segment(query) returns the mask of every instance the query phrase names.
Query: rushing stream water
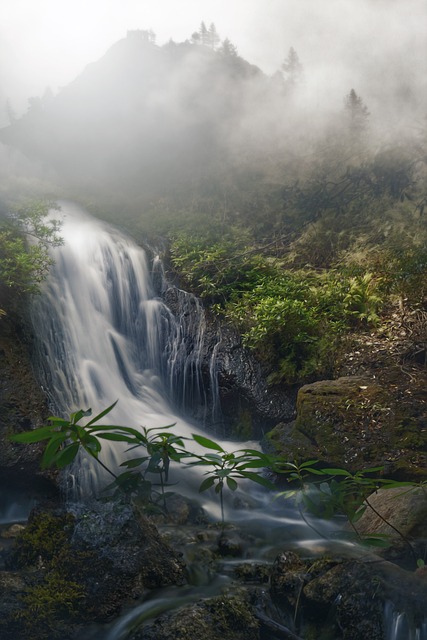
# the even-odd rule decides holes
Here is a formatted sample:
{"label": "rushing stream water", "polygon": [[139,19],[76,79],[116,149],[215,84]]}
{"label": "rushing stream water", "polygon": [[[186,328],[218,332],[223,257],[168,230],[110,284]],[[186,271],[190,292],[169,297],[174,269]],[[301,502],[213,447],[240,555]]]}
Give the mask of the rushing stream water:
{"label": "rushing stream water", "polygon": [[[214,348],[208,368],[211,377],[202,375],[202,356],[205,325],[204,311],[194,296],[175,290],[180,309],[173,314],[155,291],[152,279],[152,267],[143,249],[111,226],[91,218],[79,207],[70,203],[62,203],[64,246],[54,249],[55,264],[42,294],[36,302],[32,314],[38,340],[38,364],[42,381],[54,412],[65,415],[80,408],[92,408],[95,415],[113,402],[120,400],[107,420],[111,424],[157,427],[174,424],[175,433],[188,437],[193,433],[203,433],[205,419],[218,420],[220,413],[216,392],[217,386]],[[321,538],[294,512],[268,504],[261,490],[250,494],[250,507],[228,513],[234,522],[242,524],[263,543],[247,552],[249,558],[263,560],[286,541],[289,547],[320,548],[321,553],[333,544],[327,534],[332,525],[315,524]],[[103,480],[88,460],[82,459],[67,473],[69,495],[75,500],[97,491]],[[139,606],[111,629],[93,637],[117,640],[126,637],[126,628],[153,611],[160,611],[174,599],[169,595]],[[110,466],[117,465],[124,451],[106,443],[102,451],[103,460]],[[181,492],[197,496],[198,480],[188,472],[179,478]],[[404,624],[397,614],[389,613],[388,640],[402,640],[396,628]],[[219,518],[219,507],[215,498],[203,493],[203,506],[213,518]],[[176,595],[177,606],[197,596],[190,588]],[[352,545],[341,542],[341,552],[354,553]],[[413,638],[425,640],[424,630],[419,630]],[[239,448],[237,444],[222,442],[225,449]],[[201,419],[198,425],[193,417],[197,415]]]}

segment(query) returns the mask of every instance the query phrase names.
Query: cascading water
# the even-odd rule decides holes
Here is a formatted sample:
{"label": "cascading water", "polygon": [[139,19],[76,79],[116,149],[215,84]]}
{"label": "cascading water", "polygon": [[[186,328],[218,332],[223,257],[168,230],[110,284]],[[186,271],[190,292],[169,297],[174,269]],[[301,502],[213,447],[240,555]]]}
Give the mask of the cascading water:
{"label": "cascading water", "polygon": [[427,640],[427,620],[425,620],[419,624],[415,624],[413,620],[404,612],[400,612],[396,611],[393,604],[390,602],[385,605],[385,640]]}
{"label": "cascading water", "polygon": [[[54,250],[55,265],[42,294],[35,302],[32,315],[38,341],[38,360],[44,386],[54,411],[63,414],[90,407],[97,413],[119,398],[118,404],[108,418],[109,423],[131,426],[159,427],[176,423],[175,432],[185,437],[200,430],[176,414],[180,410],[207,406],[206,400],[209,392],[204,388],[201,371],[201,353],[205,324],[203,309],[192,295],[173,289],[180,312],[175,316],[154,292],[149,264],[145,252],[131,240],[106,224],[92,219],[77,206],[62,202],[64,246]],[[89,469],[87,461],[81,461],[79,473],[86,478],[78,480],[90,491],[95,480],[93,467]],[[117,453],[110,447],[103,445],[103,456],[108,464],[115,464]]]}

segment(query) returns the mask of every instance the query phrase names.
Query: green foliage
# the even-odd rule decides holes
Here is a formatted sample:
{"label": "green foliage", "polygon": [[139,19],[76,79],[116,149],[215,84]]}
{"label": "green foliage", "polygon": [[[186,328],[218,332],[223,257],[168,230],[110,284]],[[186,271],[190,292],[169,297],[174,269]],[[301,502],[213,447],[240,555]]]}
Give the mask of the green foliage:
{"label": "green foliage", "polygon": [[195,466],[212,467],[204,474],[208,476],[200,485],[199,492],[205,491],[213,487],[220,498],[222,524],[224,525],[224,514],[223,491],[225,487],[232,491],[236,491],[238,484],[237,480],[248,479],[270,489],[275,487],[262,474],[251,469],[260,469],[271,466],[271,457],[259,451],[251,449],[242,449],[231,453],[227,452],[217,443],[203,436],[193,434],[194,441],[215,453],[191,454],[192,458],[197,459],[189,464]]}
{"label": "green foliage", "polygon": [[[229,454],[217,443],[205,437],[193,434],[193,440],[198,444],[217,453],[195,454],[186,450],[183,437],[165,430],[175,425],[148,429],[144,427],[141,432],[128,427],[95,424],[113,410],[115,402],[84,425],[79,424],[82,419],[91,415],[91,410],[82,410],[72,413],[69,420],[57,417],[49,417],[49,425],[30,431],[11,436],[12,441],[28,444],[48,440],[42,460],[42,466],[55,466],[59,469],[71,464],[82,449],[107,471],[115,480],[109,487],[131,496],[142,502],[144,507],[149,509],[161,501],[163,508],[167,511],[165,486],[167,486],[171,461],[178,462],[191,458],[190,466],[208,466],[213,468],[207,472],[208,477],[202,484],[200,490],[204,491],[213,486],[220,495],[222,517],[223,521],[223,489],[224,485],[234,492],[237,488],[237,479],[247,479],[272,489],[272,484],[255,470],[271,465],[271,458],[264,453],[250,449],[243,449]],[[118,475],[101,461],[99,456],[102,448],[102,440],[126,443],[130,445],[127,452],[143,446],[147,455],[127,459],[121,465],[128,470]],[[147,479],[147,474],[159,474],[161,490],[160,494],[156,491],[154,483]]]}
{"label": "green foliage", "polygon": [[0,289],[3,289],[6,297],[7,290],[13,291],[14,295],[19,297],[25,294],[38,292],[40,284],[46,276],[52,263],[48,250],[50,246],[57,246],[63,243],[58,233],[60,225],[58,220],[48,218],[49,210],[59,208],[52,202],[33,202],[0,218]]}
{"label": "green foliage", "polygon": [[337,269],[326,272],[319,272],[313,269],[286,269],[283,262],[263,255],[261,248],[240,239],[236,241],[233,235],[226,238],[193,237],[181,235],[171,245],[171,258],[174,268],[185,281],[186,285],[212,305],[213,310],[225,317],[241,332],[244,344],[253,350],[271,370],[270,383],[278,383],[283,381],[289,384],[305,381],[316,375],[328,373],[336,337],[356,327],[369,327],[378,324],[383,298],[380,292],[381,281],[369,272],[353,273],[348,269]]}
{"label": "green foliage", "polygon": [[272,271],[271,267],[261,256],[254,253],[253,246],[246,246],[249,239],[246,234],[230,230],[225,238],[178,235],[172,242],[170,248],[171,262],[174,268],[189,287],[202,298],[212,303],[219,303],[224,304],[234,295],[249,290],[258,283],[262,275]]}
{"label": "green foliage", "polygon": [[49,571],[42,582],[28,587],[22,598],[24,607],[18,616],[33,634],[37,628],[37,638],[51,639],[58,636],[55,627],[55,622],[64,618],[70,621],[78,616],[78,609],[81,602],[86,596],[80,584],[62,575],[60,571]]}
{"label": "green foliage", "polygon": [[45,563],[51,562],[55,556],[59,554],[69,541],[69,533],[72,527],[73,519],[70,513],[62,517],[58,517],[48,513],[38,515],[30,521],[18,538],[15,546],[14,557],[14,561],[21,567],[33,566],[40,562]]}
{"label": "green foliage", "polygon": [[348,289],[343,298],[343,307],[345,317],[356,323],[364,323],[371,325],[378,323],[379,319],[377,312],[382,302],[382,299],[379,294],[379,284],[375,279],[372,273],[366,273],[359,277],[351,277],[348,281]]}
{"label": "green foliage", "polygon": [[[165,491],[169,477],[169,470],[171,461],[180,462],[182,458],[188,455],[185,451],[184,438],[163,430],[173,427],[174,425],[148,429],[143,426],[140,441],[129,449],[142,446],[146,451],[147,455],[124,461],[121,466],[127,467],[128,471],[116,477],[115,482],[119,489],[134,493],[146,503],[157,504],[160,498],[164,510],[167,511],[166,499],[167,495]],[[147,474],[157,474],[160,479],[161,492],[159,496],[154,488],[155,484],[147,479]]]}
{"label": "green foliage", "polygon": [[22,607],[17,616],[29,633],[29,637],[36,633],[37,638],[57,638],[57,621],[65,619],[71,621],[79,615],[79,608],[87,595],[76,577],[81,574],[80,564],[87,565],[90,560],[83,553],[71,548],[71,541],[74,519],[70,513],[57,515],[41,512],[33,514],[27,526],[16,540],[12,560],[21,568],[30,570],[32,578],[22,594]]}
{"label": "green foliage", "polygon": [[[280,474],[285,474],[294,485],[291,489],[278,493],[276,497],[282,497],[286,499],[292,497],[309,512],[318,517],[327,519],[337,515],[344,515],[352,527],[357,540],[369,546],[387,547],[391,544],[388,535],[373,534],[361,536],[355,526],[367,509],[371,509],[402,538],[414,556],[414,550],[408,539],[376,510],[369,501],[369,496],[381,488],[401,488],[407,490],[413,490],[417,485],[410,482],[401,482],[378,477],[378,473],[383,471],[382,467],[369,468],[353,473],[341,468],[318,468],[319,460],[310,460],[300,464],[278,460],[275,466],[275,471]],[[318,479],[313,481],[313,476]]]}
{"label": "green foliage", "polygon": [[[353,474],[342,468],[319,468],[317,459],[298,464],[247,447],[229,453],[218,443],[204,436],[192,434],[193,441],[208,451],[196,454],[185,449],[184,438],[164,430],[172,426],[148,429],[144,428],[142,433],[127,427],[95,424],[112,410],[115,402],[83,426],[78,424],[82,418],[90,415],[90,410],[74,412],[69,419],[51,418],[49,426],[11,436],[13,442],[32,443],[48,439],[43,463],[62,467],[71,464],[81,448],[114,477],[114,487],[137,498],[146,497],[148,504],[156,504],[151,483],[146,480],[146,473],[159,474],[163,507],[167,510],[165,489],[171,461],[208,468],[199,488],[199,493],[213,488],[220,500],[222,525],[224,526],[224,490],[237,491],[239,481],[249,480],[273,491],[276,486],[261,473],[267,468],[277,474],[286,476],[292,488],[276,494],[276,498],[296,498],[297,502],[319,518],[330,518],[337,514],[345,515],[360,541],[373,546],[388,546],[388,537],[370,535],[362,538],[354,526],[368,507],[399,534],[414,554],[410,541],[378,512],[369,501],[369,496],[380,488],[404,488],[409,491],[420,485],[409,482],[400,482],[379,477],[375,474],[382,471],[382,467],[368,468]],[[45,560],[52,563],[68,546],[70,522],[66,520],[58,527],[58,518],[48,515],[44,519],[31,522],[19,539],[15,556],[16,563],[24,566]],[[103,439],[131,444],[129,450],[143,446],[148,455],[126,460],[121,464],[129,470],[118,476],[99,460]],[[44,586],[39,598],[44,598]]]}

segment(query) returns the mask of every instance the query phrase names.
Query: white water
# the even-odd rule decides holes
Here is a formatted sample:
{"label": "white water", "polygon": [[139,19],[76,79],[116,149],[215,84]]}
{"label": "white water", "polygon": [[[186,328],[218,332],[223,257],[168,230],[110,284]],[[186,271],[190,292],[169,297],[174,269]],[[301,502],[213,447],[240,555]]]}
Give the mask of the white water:
{"label": "white water", "polygon": [[415,625],[413,621],[409,618],[405,612],[396,611],[393,604],[390,602],[386,604],[385,611],[385,640],[427,640],[427,619],[420,625]]}
{"label": "white water", "polygon": [[[76,410],[91,408],[94,416],[118,399],[118,404],[103,422],[134,427],[161,427],[175,423],[174,432],[187,437],[202,430],[178,414],[188,405],[197,410],[198,405],[203,405],[206,414],[207,391],[203,389],[200,367],[200,355],[205,326],[203,310],[195,297],[176,290],[183,312],[176,317],[154,293],[149,264],[144,250],[111,226],[91,218],[79,207],[70,203],[61,203],[63,218],[62,234],[65,245],[52,251],[55,264],[42,294],[35,302],[32,315],[39,343],[38,358],[45,388],[55,414],[66,415]],[[78,471],[74,467],[73,474],[81,477],[72,481],[92,492],[96,480],[94,466],[83,460]],[[108,466],[114,466],[118,457],[117,448],[105,443],[101,456]]]}
{"label": "white water", "polygon": [[[210,383],[208,389],[202,385],[201,358],[205,328],[204,314],[199,302],[190,294],[174,289],[173,293],[178,311],[174,316],[154,291],[149,263],[143,249],[110,225],[92,218],[74,203],[62,202],[62,207],[64,245],[53,250],[54,264],[41,296],[36,300],[32,313],[38,344],[38,363],[42,374],[43,384],[55,413],[63,417],[79,409],[91,408],[94,416],[115,401],[120,401],[102,423],[130,426],[137,429],[143,426],[150,428],[174,424],[173,432],[188,438],[193,433],[203,433],[203,428],[182,416],[184,409],[201,407],[199,414],[218,420],[220,413],[218,402],[215,398],[216,384],[215,347],[209,359]],[[247,527],[250,519],[255,529],[265,529],[266,517],[270,520],[270,534],[274,523],[279,530],[297,528],[306,530],[305,538],[313,536],[313,531],[296,515],[290,515],[273,506],[267,515],[267,504],[262,492],[252,492],[250,514],[246,507],[234,513],[236,521],[244,519]],[[96,493],[109,478],[99,477],[99,467],[86,458],[81,458],[67,473],[71,499],[78,499]],[[200,481],[199,471],[186,468],[179,476],[179,491],[199,498],[212,517],[220,519],[218,496],[197,492]],[[103,441],[101,459],[111,468],[123,460],[123,450],[117,444]],[[220,442],[227,451],[243,447],[242,443]],[[192,450],[198,449],[193,441]],[[156,274],[159,266],[155,261]]]}

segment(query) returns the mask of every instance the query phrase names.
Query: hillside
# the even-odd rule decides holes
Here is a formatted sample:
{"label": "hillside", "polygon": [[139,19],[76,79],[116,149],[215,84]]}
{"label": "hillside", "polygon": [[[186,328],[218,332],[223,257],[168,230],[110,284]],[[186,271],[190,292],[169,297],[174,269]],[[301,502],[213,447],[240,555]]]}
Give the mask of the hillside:
{"label": "hillside", "polygon": [[62,181],[83,188],[101,189],[111,187],[131,190],[139,195],[147,189],[150,194],[162,193],[184,180],[188,182],[200,173],[208,171],[230,151],[230,142],[237,133],[249,112],[256,110],[269,83],[261,71],[232,52],[215,52],[206,46],[170,43],[160,47],[146,39],[143,32],[129,32],[128,37],[114,44],[101,59],[89,65],[78,77],[55,96],[48,95],[41,99],[33,99],[28,113],[2,132],[2,140],[18,147],[30,156],[54,167]]}
{"label": "hillside", "polygon": [[[357,351],[355,344],[379,343],[391,352],[390,368],[418,367],[423,380],[426,360],[427,235],[424,212],[427,194],[427,138],[424,125],[414,118],[410,127],[393,128],[384,114],[393,112],[393,105],[373,113],[355,89],[345,89],[342,104],[320,106],[312,102],[296,52],[292,48],[281,72],[271,78],[239,56],[229,42],[215,48],[188,42],[156,46],[144,32],[131,32],[56,95],[32,101],[28,114],[0,132],[1,139],[43,164],[54,178],[53,192],[82,202],[96,215],[123,226],[142,243],[161,244],[169,277],[200,297],[213,319],[232,326],[241,336],[243,344],[258,359],[271,389],[289,389],[292,396],[302,384],[349,374],[345,359]],[[408,415],[425,436],[424,398]],[[366,369],[375,378],[375,353]],[[400,331],[404,345],[396,351]],[[403,388],[412,374],[403,373]],[[4,248],[10,251],[9,235]]]}

